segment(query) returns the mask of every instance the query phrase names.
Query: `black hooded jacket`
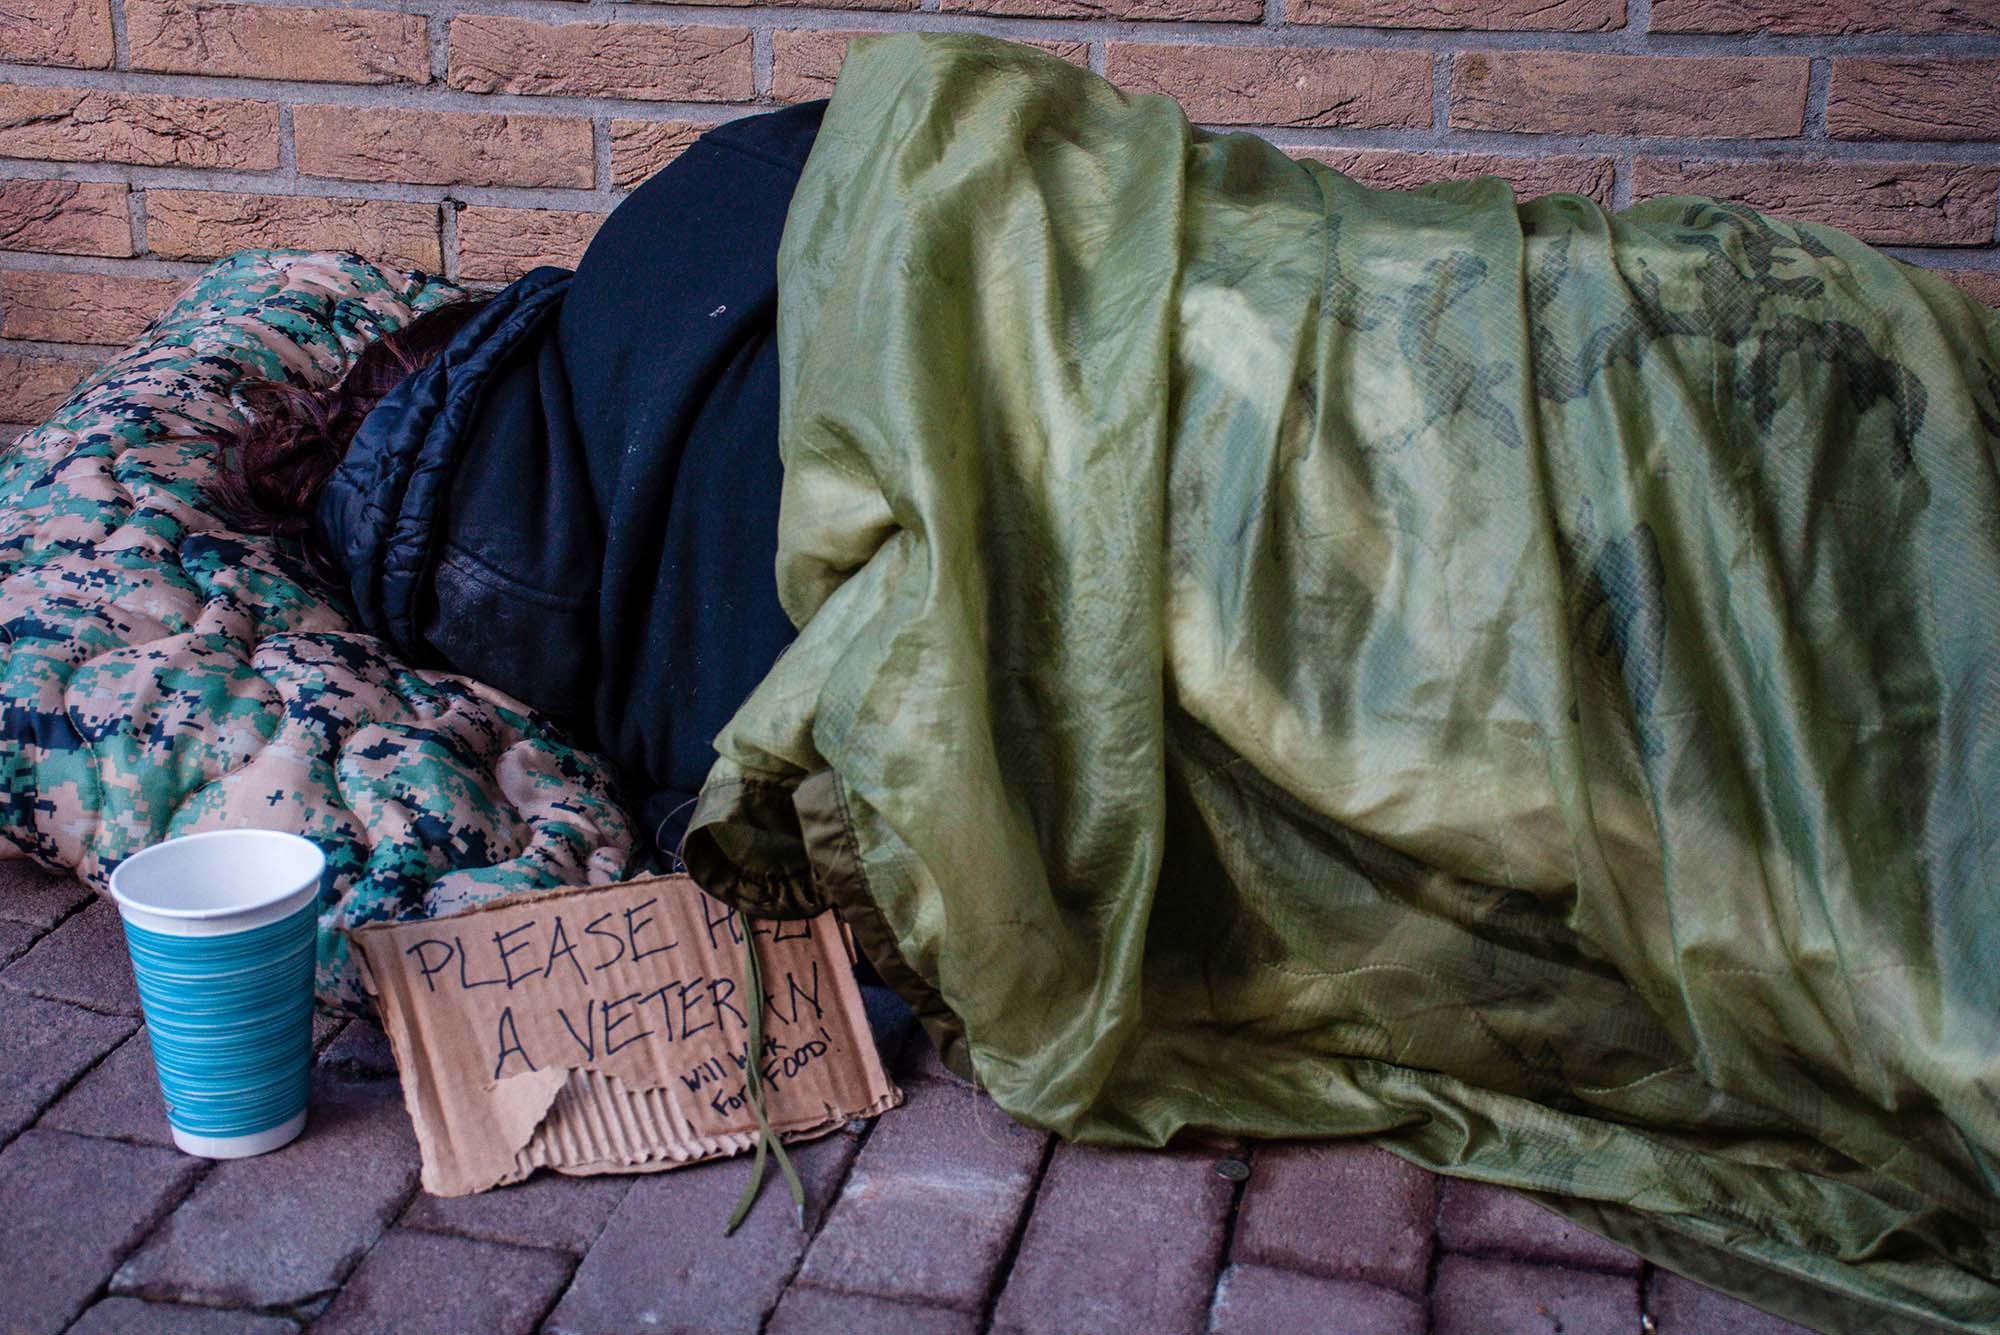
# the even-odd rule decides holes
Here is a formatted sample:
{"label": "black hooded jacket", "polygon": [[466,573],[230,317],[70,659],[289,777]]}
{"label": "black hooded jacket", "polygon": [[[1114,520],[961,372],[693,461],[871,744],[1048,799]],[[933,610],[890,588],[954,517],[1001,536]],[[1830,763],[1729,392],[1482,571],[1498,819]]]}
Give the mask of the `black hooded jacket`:
{"label": "black hooded jacket", "polygon": [[781,471],[777,448],[776,253],[791,195],[819,124],[823,102],[731,122],[707,134],[619,205],[600,228],[575,272],[540,267],[499,293],[427,367],[407,378],[367,416],[316,509],[315,538],[346,576],[359,622],[417,662],[447,664],[554,715],[619,767],[633,811],[663,848],[673,848],[713,757],[711,741],[794,635],[777,599],[774,573]]}

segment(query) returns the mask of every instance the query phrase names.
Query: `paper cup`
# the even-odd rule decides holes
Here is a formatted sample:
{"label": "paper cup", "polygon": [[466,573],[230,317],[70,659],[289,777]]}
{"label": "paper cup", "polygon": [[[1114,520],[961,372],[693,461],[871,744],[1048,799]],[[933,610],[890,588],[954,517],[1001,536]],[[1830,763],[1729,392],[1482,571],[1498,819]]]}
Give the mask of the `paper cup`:
{"label": "paper cup", "polygon": [[120,910],[172,1134],[181,1150],[208,1158],[246,1157],[278,1148],[297,1136],[305,1124],[310,1072],[318,891],[325,859],[313,842],[286,832],[233,828],[178,837],[143,850],[118,865],[110,878],[110,891]]}

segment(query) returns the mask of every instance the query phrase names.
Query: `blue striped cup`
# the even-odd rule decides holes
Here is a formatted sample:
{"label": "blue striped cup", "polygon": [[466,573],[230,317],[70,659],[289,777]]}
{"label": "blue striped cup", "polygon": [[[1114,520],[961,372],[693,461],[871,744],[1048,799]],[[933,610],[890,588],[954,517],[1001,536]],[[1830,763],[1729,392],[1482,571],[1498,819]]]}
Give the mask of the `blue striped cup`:
{"label": "blue striped cup", "polygon": [[210,1158],[242,1158],[276,1149],[296,1137],[304,1126],[309,1088],[318,891],[325,859],[312,841],[281,831],[231,828],[172,838],[129,857],[113,870],[109,886],[120,911],[173,1139],[184,1152]]}

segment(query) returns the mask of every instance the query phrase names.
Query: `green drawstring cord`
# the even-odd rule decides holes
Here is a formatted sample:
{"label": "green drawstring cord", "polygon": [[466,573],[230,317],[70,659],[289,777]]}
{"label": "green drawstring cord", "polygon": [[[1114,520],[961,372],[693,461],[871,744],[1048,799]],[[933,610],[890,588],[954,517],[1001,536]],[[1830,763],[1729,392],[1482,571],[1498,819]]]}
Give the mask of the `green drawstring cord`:
{"label": "green drawstring cord", "polygon": [[751,920],[738,912],[744,931],[747,986],[749,990],[748,1057],[746,1064],[746,1097],[757,1119],[759,1131],[750,1178],[726,1226],[725,1236],[732,1235],[749,1213],[765,1180],[767,1151],[774,1155],[789,1185],[800,1229],[805,1228],[805,1194],[803,1184],[779,1136],[773,1130],[766,1111],[760,1068],[763,1043],[763,1020],[765,997]]}

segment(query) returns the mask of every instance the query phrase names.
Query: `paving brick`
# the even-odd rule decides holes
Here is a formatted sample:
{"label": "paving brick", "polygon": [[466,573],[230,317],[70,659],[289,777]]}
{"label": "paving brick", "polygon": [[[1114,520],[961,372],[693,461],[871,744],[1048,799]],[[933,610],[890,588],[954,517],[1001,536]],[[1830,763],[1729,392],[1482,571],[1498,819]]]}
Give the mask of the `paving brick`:
{"label": "paving brick", "polygon": [[212,1308],[153,1303],[113,1296],[93,1305],[66,1335],[296,1335],[297,1324],[281,1317]]}
{"label": "paving brick", "polygon": [[1438,1178],[1381,1149],[1358,1143],[1266,1144],[1256,1150],[1233,1241],[1231,1260],[1283,1267],[1336,1278],[1357,1279],[1414,1294],[1423,1293],[1432,1250]]}
{"label": "paving brick", "polygon": [[866,1295],[837,1293],[795,1284],[785,1294],[766,1329],[766,1335],[825,1335],[829,1332],[865,1332],[869,1335],[975,1335],[979,1324],[972,1314],[936,1307],[898,1302]]}
{"label": "paving brick", "polygon": [[400,1221],[406,1226],[497,1242],[554,1249],[581,1255],[590,1247],[635,1181],[625,1174],[573,1178],[545,1170],[527,1181],[474,1195],[449,1198],[420,1194]]}
{"label": "paving brick", "polygon": [[1519,1260],[1586,1267],[1636,1275],[1642,1268],[1641,1257],[1568,1221],[1511,1190],[1489,1184],[1451,1179],[1442,1184],[1438,1221],[1439,1244],[1448,1251],[1496,1254]]}
{"label": "paving brick", "polygon": [[969,1312],[980,1311],[1033,1188],[1047,1137],[1021,1127],[971,1087],[937,1079],[910,1084],[905,1105],[880,1119],[856,1161],[847,1184],[800,1267],[799,1281],[816,1287],[931,1304]]}
{"label": "paving brick", "polygon": [[[777,1303],[805,1245],[782,1180],[774,1169],[749,1217],[731,1238],[721,1232],[747,1177],[747,1156],[638,1177],[607,1223],[545,1327],[549,1335],[626,1335],[632,1331],[753,1331]],[[809,1222],[820,1215],[855,1155],[858,1137],[843,1132],[789,1149],[808,1190]]]}
{"label": "paving brick", "polygon": [[1432,1297],[1433,1335],[1629,1335],[1642,1327],[1636,1278],[1447,1254],[1439,1263]]}
{"label": "paving brick", "polygon": [[1828,132],[1838,139],[1900,140],[2000,140],[2000,60],[1840,60],[1833,61],[1827,103]]}
{"label": "paving brick", "polygon": [[[129,194],[125,184],[58,180],[0,179],[0,248],[62,254],[128,257],[135,254],[128,206]],[[30,865],[17,858],[0,863],[9,868]],[[5,912],[7,894],[0,888],[0,914]]]}
{"label": "paving brick", "polygon": [[1279,1331],[1289,1335],[1425,1335],[1425,1307],[1422,1301],[1375,1285],[1253,1265],[1230,1265],[1218,1281],[1208,1329],[1211,1335],[1267,1335]]}
{"label": "paving brick", "polygon": [[1106,55],[1106,78],[1131,91],[1160,93],[1180,101],[1193,121],[1211,124],[1370,128],[1424,127],[1431,123],[1431,56],[1421,51],[1354,50],[1230,47],[1111,42]]}
{"label": "paving brick", "polygon": [[125,15],[131,67],[139,70],[323,82],[357,83],[428,82],[431,73],[422,15],[358,8],[323,8],[224,3],[213,0],[126,0]]}
{"label": "paving brick", "polygon": [[70,161],[127,163],[160,167],[271,169],[278,167],[278,108],[270,102],[96,89],[0,85],[0,156]]}
{"label": "paving brick", "polygon": [[0,1046],[0,1142],[33,1123],[38,1113],[77,1077],[125,1039],[135,1026],[132,1021],[17,993],[0,991],[0,1030],[9,1037]]}
{"label": "paving brick", "polygon": [[[1451,128],[1514,132],[1718,138],[1779,138],[1797,135],[1803,126],[1809,61],[1804,57],[1665,57],[1534,51],[1465,52],[1453,59],[1449,121]],[[1701,97],[1689,97],[1690,88],[1702,89]]]}
{"label": "paving brick", "polygon": [[29,924],[0,919],[0,968],[21,956],[42,934],[41,930]]}
{"label": "paving brick", "polygon": [[1215,1157],[1202,1153],[1119,1151],[1062,1144],[1056,1148],[1036,1197],[1015,1261],[995,1309],[992,1330],[1013,1335],[1066,1335],[1077,1330],[1132,1331],[1193,1330],[1200,1324],[1215,1279],[1234,1185],[1215,1171]]}
{"label": "paving brick", "polygon": [[109,0],[19,0],[9,5],[0,27],[0,62],[103,68],[113,63],[114,45]]}
{"label": "paving brick", "polygon": [[[0,334],[10,338],[76,343],[119,344],[132,342],[187,284],[184,278],[78,273],[16,269],[0,272]],[[7,889],[0,885],[0,916],[7,916]],[[81,893],[83,888],[71,878],[64,878]]]}
{"label": "paving brick", "polygon": [[1658,1335],[1810,1335],[1809,1329],[1767,1313],[1751,1305],[1666,1271],[1655,1271],[1647,1295],[1647,1312],[1653,1319]]}
{"label": "paving brick", "polygon": [[393,1052],[385,1033],[374,1020],[356,1019],[347,1024],[321,1052],[318,1059],[320,1065],[351,1078],[397,1079],[398,1071]]}
{"label": "paving brick", "polygon": [[87,1303],[121,1256],[139,1241],[202,1172],[202,1162],[171,1151],[37,1129],[24,1134],[0,1153],[0,1255],[8,1259],[0,1269],[0,1313],[5,1313],[9,1334],[61,1330]]}
{"label": "paving brick", "polygon": [[406,1201],[416,1185],[419,1154],[395,1081],[353,1081],[323,1071],[316,1073],[307,1129],[292,1145],[261,1157],[219,1162],[200,1186],[113,1277],[113,1293],[242,1306],[282,1306],[305,1302],[336,1287]]}
{"label": "paving brick", "polygon": [[1814,161],[1718,161],[1642,158],[1635,164],[1633,188],[1635,199],[1687,194],[1738,202],[1788,218],[1805,219],[1839,227],[1875,244],[1987,245],[1993,238],[2000,166],[1974,163],[1907,163],[1870,160]]}
{"label": "paving brick", "polygon": [[40,1127],[170,1147],[173,1143],[147,1037],[142,1027],[103,1060],[41,1117]]}
{"label": "paving brick", "polygon": [[92,897],[92,891],[71,875],[50,871],[24,859],[0,860],[0,918],[29,923],[46,930]]}
{"label": "paving brick", "polygon": [[313,1328],[314,1335],[403,1335],[416,1330],[432,1335],[529,1335],[567,1280],[572,1263],[569,1257],[554,1252],[399,1229],[387,1234],[373,1247]]}
{"label": "paving brick", "polygon": [[1648,30],[1655,32],[1746,33],[1761,31],[1784,35],[1844,35],[1881,32],[1970,34],[2000,30],[2000,9],[1986,0],[1653,0]]}
{"label": "paving brick", "polygon": [[99,898],[46,935],[18,961],[0,973],[0,986],[116,1014],[139,1016],[140,1006],[119,915],[113,902]]}

